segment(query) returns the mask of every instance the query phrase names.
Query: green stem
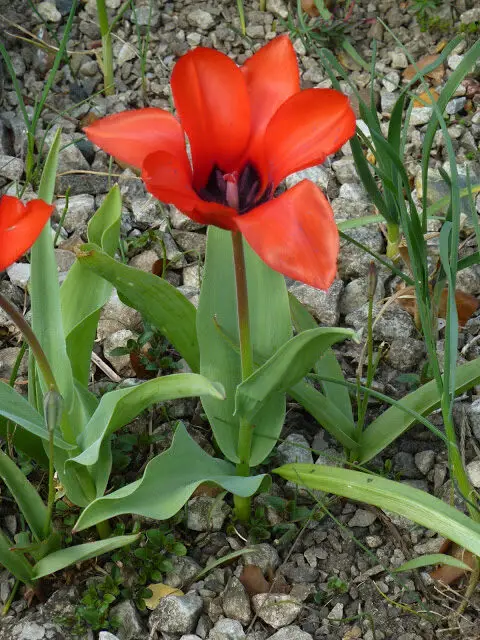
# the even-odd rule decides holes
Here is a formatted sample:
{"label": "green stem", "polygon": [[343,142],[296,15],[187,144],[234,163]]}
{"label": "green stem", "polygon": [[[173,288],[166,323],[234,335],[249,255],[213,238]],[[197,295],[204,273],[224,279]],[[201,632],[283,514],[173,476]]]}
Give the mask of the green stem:
{"label": "green stem", "polygon": [[246,34],[246,26],[245,15],[244,11],[243,0],[237,0],[237,5],[240,22],[242,34],[244,37]]}
{"label": "green stem", "polygon": [[262,11],[266,11],[266,0],[260,0],[260,10]]}
{"label": "green stem", "polygon": [[398,224],[394,223],[387,223],[387,246],[386,253],[387,257],[393,260],[397,258],[399,250],[400,228]]}
{"label": "green stem", "polygon": [[114,84],[113,63],[113,58],[111,32],[109,27],[107,10],[105,0],[97,0],[97,13],[99,26],[102,39],[102,61],[104,81],[104,91],[105,95],[113,95],[115,90]]}
{"label": "green stem", "polygon": [[[232,238],[236,285],[238,322],[240,353],[242,381],[248,378],[254,371],[253,353],[250,330],[247,283],[243,240],[240,232],[232,232]],[[237,475],[248,476],[250,469],[250,457],[253,432],[253,425],[241,418],[239,427],[238,450],[239,462],[237,466]],[[249,520],[251,499],[234,496],[236,515],[240,520],[245,521]]]}
{"label": "green stem", "polygon": [[10,317],[22,333],[25,339],[28,343],[32,351],[38,366],[42,373],[45,383],[49,389],[58,391],[57,385],[51,368],[46,356],[37,338],[32,329],[23,316],[11,302],[0,293],[0,306]]}
{"label": "green stem", "polygon": [[15,596],[21,583],[21,581],[17,579],[14,584],[6,602],[2,610],[1,616],[6,616],[9,611]]}

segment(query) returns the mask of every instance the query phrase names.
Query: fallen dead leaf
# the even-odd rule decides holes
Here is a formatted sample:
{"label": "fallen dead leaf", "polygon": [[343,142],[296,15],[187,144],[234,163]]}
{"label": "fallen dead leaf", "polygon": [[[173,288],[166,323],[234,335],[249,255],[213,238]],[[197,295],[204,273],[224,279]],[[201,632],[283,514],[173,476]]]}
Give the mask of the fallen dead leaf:
{"label": "fallen dead leaf", "polygon": [[268,593],[270,589],[270,584],[265,578],[261,569],[256,565],[245,565],[239,578],[240,581],[249,595],[254,595],[262,593]]}
{"label": "fallen dead leaf", "polygon": [[[480,304],[476,297],[457,289],[455,293],[455,298],[457,309],[459,326],[464,327],[467,322],[478,308]],[[417,320],[417,307],[415,291],[415,287],[405,287],[397,300],[398,304]],[[445,288],[441,293],[438,311],[438,318],[446,319],[447,309],[447,303],[448,289]]]}
{"label": "fallen dead leaf", "polygon": [[145,603],[147,608],[151,610],[155,609],[158,605],[161,599],[167,596],[172,595],[182,596],[185,594],[180,590],[172,587],[163,583],[154,583],[149,585],[146,587],[152,591],[152,597],[145,599]]}
{"label": "fallen dead leaf", "polygon": [[[443,79],[445,72],[444,64],[440,64],[433,70],[425,75],[425,77],[431,79],[434,84],[436,85],[440,84]],[[427,66],[435,62],[439,56],[435,54],[430,54],[420,58],[415,65],[419,70],[423,70]],[[411,64],[403,71],[403,76],[406,80],[410,80],[416,75],[416,70],[413,64]]]}
{"label": "fallen dead leaf", "polygon": [[437,102],[439,96],[435,89],[430,89],[429,93],[423,92],[419,94],[418,98],[414,100],[413,105],[415,107],[423,107],[429,104],[432,104],[431,97],[432,97],[434,102]]}
{"label": "fallen dead leaf", "polygon": [[[458,567],[454,567],[449,565],[441,565],[429,574],[434,580],[439,581],[446,585],[453,584],[466,574],[466,571]],[[448,540],[446,540],[443,544],[439,552],[448,554],[462,561],[473,569],[475,569],[476,561],[475,557],[471,552]]]}

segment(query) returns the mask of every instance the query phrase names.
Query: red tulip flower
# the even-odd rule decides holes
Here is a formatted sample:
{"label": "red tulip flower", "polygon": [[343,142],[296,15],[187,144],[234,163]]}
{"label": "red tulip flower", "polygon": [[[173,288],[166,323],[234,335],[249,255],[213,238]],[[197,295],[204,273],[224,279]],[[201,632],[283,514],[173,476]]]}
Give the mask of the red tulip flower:
{"label": "red tulip flower", "polygon": [[41,232],[52,212],[54,207],[39,199],[31,200],[25,205],[16,197],[5,195],[0,198],[0,271],[4,270],[25,253],[33,244]]}
{"label": "red tulip flower", "polygon": [[[88,138],[119,160],[139,168],[148,191],[160,200],[174,205],[193,220],[233,231],[240,231],[254,251],[272,268],[290,277],[322,289],[328,288],[335,277],[339,241],[331,207],[320,189],[306,179],[276,197],[276,189],[288,175],[323,162],[328,155],[334,153],[355,133],[355,116],[345,95],[330,89],[300,89],[298,68],[295,53],[288,37],[282,36],[270,42],[239,67],[227,56],[209,48],[196,48],[179,59],[172,73],[171,87],[179,120],[165,110],[148,108],[125,112],[104,118],[85,128]],[[191,147],[191,164],[185,148],[185,132]]]}

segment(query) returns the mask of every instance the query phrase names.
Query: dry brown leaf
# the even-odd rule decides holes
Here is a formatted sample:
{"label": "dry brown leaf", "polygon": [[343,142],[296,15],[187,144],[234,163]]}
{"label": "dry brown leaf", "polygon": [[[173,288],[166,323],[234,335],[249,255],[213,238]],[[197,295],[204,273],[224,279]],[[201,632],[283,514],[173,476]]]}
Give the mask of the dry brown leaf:
{"label": "dry brown leaf", "polygon": [[434,89],[430,89],[429,93],[423,92],[419,94],[418,99],[414,99],[413,106],[416,107],[423,107],[427,105],[432,103],[430,95],[433,97],[433,101],[437,103],[439,95]]}
{"label": "dry brown leaf", "polygon": [[[429,574],[434,580],[439,581],[446,585],[453,584],[466,574],[466,571],[458,567],[454,567],[449,565],[441,565]],[[446,553],[462,561],[473,569],[475,569],[476,562],[476,558],[471,552],[464,549],[458,545],[447,540],[442,546],[439,552],[444,554]]]}
{"label": "dry brown leaf", "polygon": [[[435,85],[440,84],[443,79],[445,72],[444,64],[440,64],[433,70],[425,75],[425,77],[431,79]],[[419,70],[423,70],[427,66],[436,61],[439,56],[434,54],[430,54],[420,58],[415,65]],[[406,80],[410,80],[416,75],[416,70],[413,64],[411,64],[403,71],[403,76]]]}
{"label": "dry brown leaf", "polygon": [[305,13],[312,17],[316,17],[319,16],[319,12],[315,4],[315,0],[302,0],[301,3],[302,8]]}
{"label": "dry brown leaf", "polygon": [[161,599],[165,597],[171,595],[182,596],[185,594],[180,590],[172,587],[163,583],[154,583],[149,585],[146,587],[152,591],[152,597],[145,599],[145,604],[148,609],[153,610],[157,607]]}
{"label": "dry brown leaf", "polygon": [[260,567],[253,565],[245,565],[239,578],[240,581],[249,595],[254,595],[262,593],[268,593],[270,589],[270,584],[264,576]]}
{"label": "dry brown leaf", "polygon": [[[467,322],[478,308],[480,304],[477,298],[467,293],[457,289],[455,293],[455,298],[458,316],[459,326],[464,327]],[[417,317],[417,307],[415,291],[415,287],[406,287],[402,289],[402,293],[397,300],[398,304],[415,318]],[[446,319],[448,289],[445,288],[442,292],[440,298],[438,312],[438,318]]]}

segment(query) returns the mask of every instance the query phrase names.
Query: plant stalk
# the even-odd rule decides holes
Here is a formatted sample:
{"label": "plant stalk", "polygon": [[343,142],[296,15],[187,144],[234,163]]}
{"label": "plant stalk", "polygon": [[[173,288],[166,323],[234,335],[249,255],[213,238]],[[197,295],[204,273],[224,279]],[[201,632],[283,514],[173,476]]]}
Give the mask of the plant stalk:
{"label": "plant stalk", "polygon": [[240,23],[242,35],[245,36],[246,34],[246,27],[245,14],[244,9],[243,0],[237,0],[237,6]]}
{"label": "plant stalk", "polygon": [[260,0],[259,5],[260,10],[262,11],[266,11],[266,0]]}
{"label": "plant stalk", "polygon": [[393,260],[397,258],[399,251],[400,230],[400,226],[395,223],[387,223],[387,244],[386,253],[387,257]]}
{"label": "plant stalk", "polygon": [[[241,368],[242,380],[248,378],[254,371],[253,351],[251,339],[248,302],[248,294],[243,239],[240,232],[232,232],[232,238],[236,285],[238,322]],[[253,426],[247,421],[240,418],[238,445],[238,455],[240,460],[237,466],[237,475],[248,476],[250,469],[250,457],[253,432]],[[248,521],[250,514],[251,499],[235,496],[234,497],[236,515],[240,521]]]}
{"label": "plant stalk", "polygon": [[98,21],[102,39],[102,61],[104,81],[104,91],[105,95],[113,95],[115,91],[114,83],[113,64],[113,58],[111,32],[108,21],[108,15],[105,0],[96,0]]}
{"label": "plant stalk", "polygon": [[16,594],[21,583],[21,581],[17,579],[14,584],[11,590],[7,600],[3,608],[1,613],[2,617],[6,616],[9,611]]}
{"label": "plant stalk", "polygon": [[54,390],[58,392],[58,388],[51,368],[47,358],[37,338],[32,329],[24,317],[10,301],[0,293],[0,306],[10,317],[22,333],[25,339],[28,343],[34,355],[37,365],[42,373],[45,383],[50,390]]}

